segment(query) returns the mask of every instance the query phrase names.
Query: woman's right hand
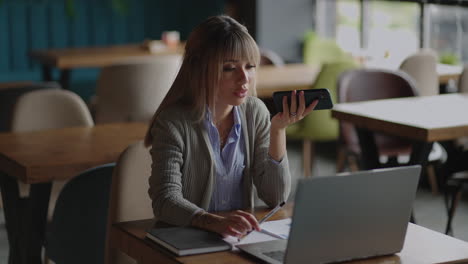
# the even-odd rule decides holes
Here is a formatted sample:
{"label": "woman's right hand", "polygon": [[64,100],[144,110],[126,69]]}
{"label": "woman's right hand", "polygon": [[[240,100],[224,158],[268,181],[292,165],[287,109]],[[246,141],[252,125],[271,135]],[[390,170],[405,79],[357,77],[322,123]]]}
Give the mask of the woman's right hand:
{"label": "woman's right hand", "polygon": [[244,235],[248,232],[255,229],[255,230],[260,231],[260,227],[255,217],[251,214],[240,210],[235,210],[237,211],[230,212],[222,216],[204,212],[196,216],[192,220],[192,225],[200,228],[215,232],[225,237],[229,236],[240,237]]}

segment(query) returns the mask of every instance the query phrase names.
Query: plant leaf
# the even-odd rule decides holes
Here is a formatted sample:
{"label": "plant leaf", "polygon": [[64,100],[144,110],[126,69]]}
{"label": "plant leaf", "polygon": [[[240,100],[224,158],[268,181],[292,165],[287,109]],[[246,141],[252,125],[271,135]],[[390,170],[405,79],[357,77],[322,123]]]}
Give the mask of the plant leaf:
{"label": "plant leaf", "polygon": [[73,18],[75,17],[75,13],[74,2],[73,0],[66,0],[65,3],[65,11],[68,16],[68,17]]}
{"label": "plant leaf", "polygon": [[128,0],[112,0],[112,7],[118,14],[122,15],[126,15],[128,14],[128,10],[129,6]]}

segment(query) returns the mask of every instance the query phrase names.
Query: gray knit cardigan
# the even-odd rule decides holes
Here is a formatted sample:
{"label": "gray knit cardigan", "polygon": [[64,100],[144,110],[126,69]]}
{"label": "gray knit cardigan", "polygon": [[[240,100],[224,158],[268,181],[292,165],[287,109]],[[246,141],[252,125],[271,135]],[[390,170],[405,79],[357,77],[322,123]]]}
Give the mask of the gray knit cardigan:
{"label": "gray knit cardigan", "polygon": [[[215,184],[213,153],[207,132],[202,122],[197,122],[192,112],[181,106],[173,106],[161,112],[151,129],[153,137],[152,147],[150,152],[152,157],[152,171],[149,180],[149,194],[152,200],[153,211],[156,219],[174,225],[189,225],[193,216],[202,210],[208,209]],[[286,155],[279,164],[274,162],[268,155],[270,131],[270,117],[269,112],[261,100],[249,96],[239,109],[246,151],[245,156],[245,166],[243,178],[245,208],[250,208],[254,206],[254,185],[259,196],[268,206],[272,207],[287,199],[290,191],[290,175],[288,165],[288,160]]]}

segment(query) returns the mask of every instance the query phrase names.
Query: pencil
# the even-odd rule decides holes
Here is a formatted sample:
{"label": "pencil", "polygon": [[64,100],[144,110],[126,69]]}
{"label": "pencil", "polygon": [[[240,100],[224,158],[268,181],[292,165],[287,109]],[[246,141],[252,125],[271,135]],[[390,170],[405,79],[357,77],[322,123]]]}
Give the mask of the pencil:
{"label": "pencil", "polygon": [[[283,201],[275,207],[262,218],[258,223],[261,224],[267,220],[283,207],[285,205],[285,201]],[[254,230],[249,230],[243,237],[239,238],[238,237],[238,242],[239,242],[253,231]]]}

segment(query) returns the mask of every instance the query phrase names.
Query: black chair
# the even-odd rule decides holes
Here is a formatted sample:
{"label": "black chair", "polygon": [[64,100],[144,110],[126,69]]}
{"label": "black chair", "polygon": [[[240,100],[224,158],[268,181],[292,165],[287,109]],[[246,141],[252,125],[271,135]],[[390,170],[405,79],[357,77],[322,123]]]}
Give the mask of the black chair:
{"label": "black chair", "polygon": [[[338,83],[338,103],[365,101],[392,98],[417,96],[417,91],[407,75],[403,73],[381,70],[374,70],[359,69],[347,71],[340,75]],[[389,167],[398,165],[397,156],[403,154],[409,154],[411,150],[411,141],[379,133],[375,133],[375,140],[380,155],[389,157],[387,162],[390,164],[384,166]],[[359,159],[361,152],[358,137],[354,125],[341,121],[340,124],[340,142],[345,154],[353,156],[361,163],[366,162]],[[360,168],[364,164],[355,164]]]}
{"label": "black chair", "polygon": [[[394,98],[418,96],[418,92],[409,76],[403,72],[373,69],[359,69],[348,71],[342,74],[339,79],[338,86],[338,102],[342,103]],[[409,140],[387,135],[382,133],[374,133],[376,145],[379,153],[378,162],[378,166],[372,162],[367,166],[363,166],[367,161],[359,159],[362,150],[359,144],[358,136],[353,125],[345,122],[340,122],[340,141],[341,147],[339,156],[339,160],[357,160],[359,164],[353,164],[356,168],[377,167],[390,167],[404,165],[406,161],[398,161],[408,159],[412,149],[412,142]],[[447,154],[445,150],[439,143],[435,142],[428,157],[429,163],[425,168],[431,186],[434,193],[437,193],[438,180],[434,168],[447,160]]]}
{"label": "black chair", "polygon": [[86,171],[75,177],[66,184],[62,190],[58,198],[51,222],[46,232],[45,250],[47,258],[58,264],[64,263],[68,264],[81,263],[104,263],[106,231],[112,173],[116,163],[112,163],[93,168]]}
{"label": "black chair", "polygon": [[[467,163],[468,159],[468,150],[467,146],[468,142],[468,138],[466,137],[455,141],[445,142],[446,149],[448,149],[448,160],[444,167],[444,172],[447,177],[446,184],[444,191],[445,196],[445,200],[448,216],[445,233],[448,234],[453,235],[452,225],[452,221],[464,187],[468,184],[468,167]],[[464,65],[464,69],[460,77],[458,83],[458,90],[462,93],[468,93],[468,67]]]}
{"label": "black chair", "polygon": [[462,195],[463,187],[468,184],[468,171],[464,171],[462,172],[458,172],[452,175],[448,181],[445,187],[445,202],[447,210],[448,216],[447,224],[446,225],[445,234],[453,235],[452,223],[453,217],[454,219],[456,209],[458,205]]}
{"label": "black chair", "polygon": [[448,218],[446,226],[445,233],[449,235],[453,235],[452,222],[458,205],[463,193],[464,187],[468,185],[468,166],[467,162],[468,158],[468,150],[466,150],[454,141],[446,141],[442,143],[447,150],[448,156],[447,161],[442,168],[444,179],[444,195]]}

